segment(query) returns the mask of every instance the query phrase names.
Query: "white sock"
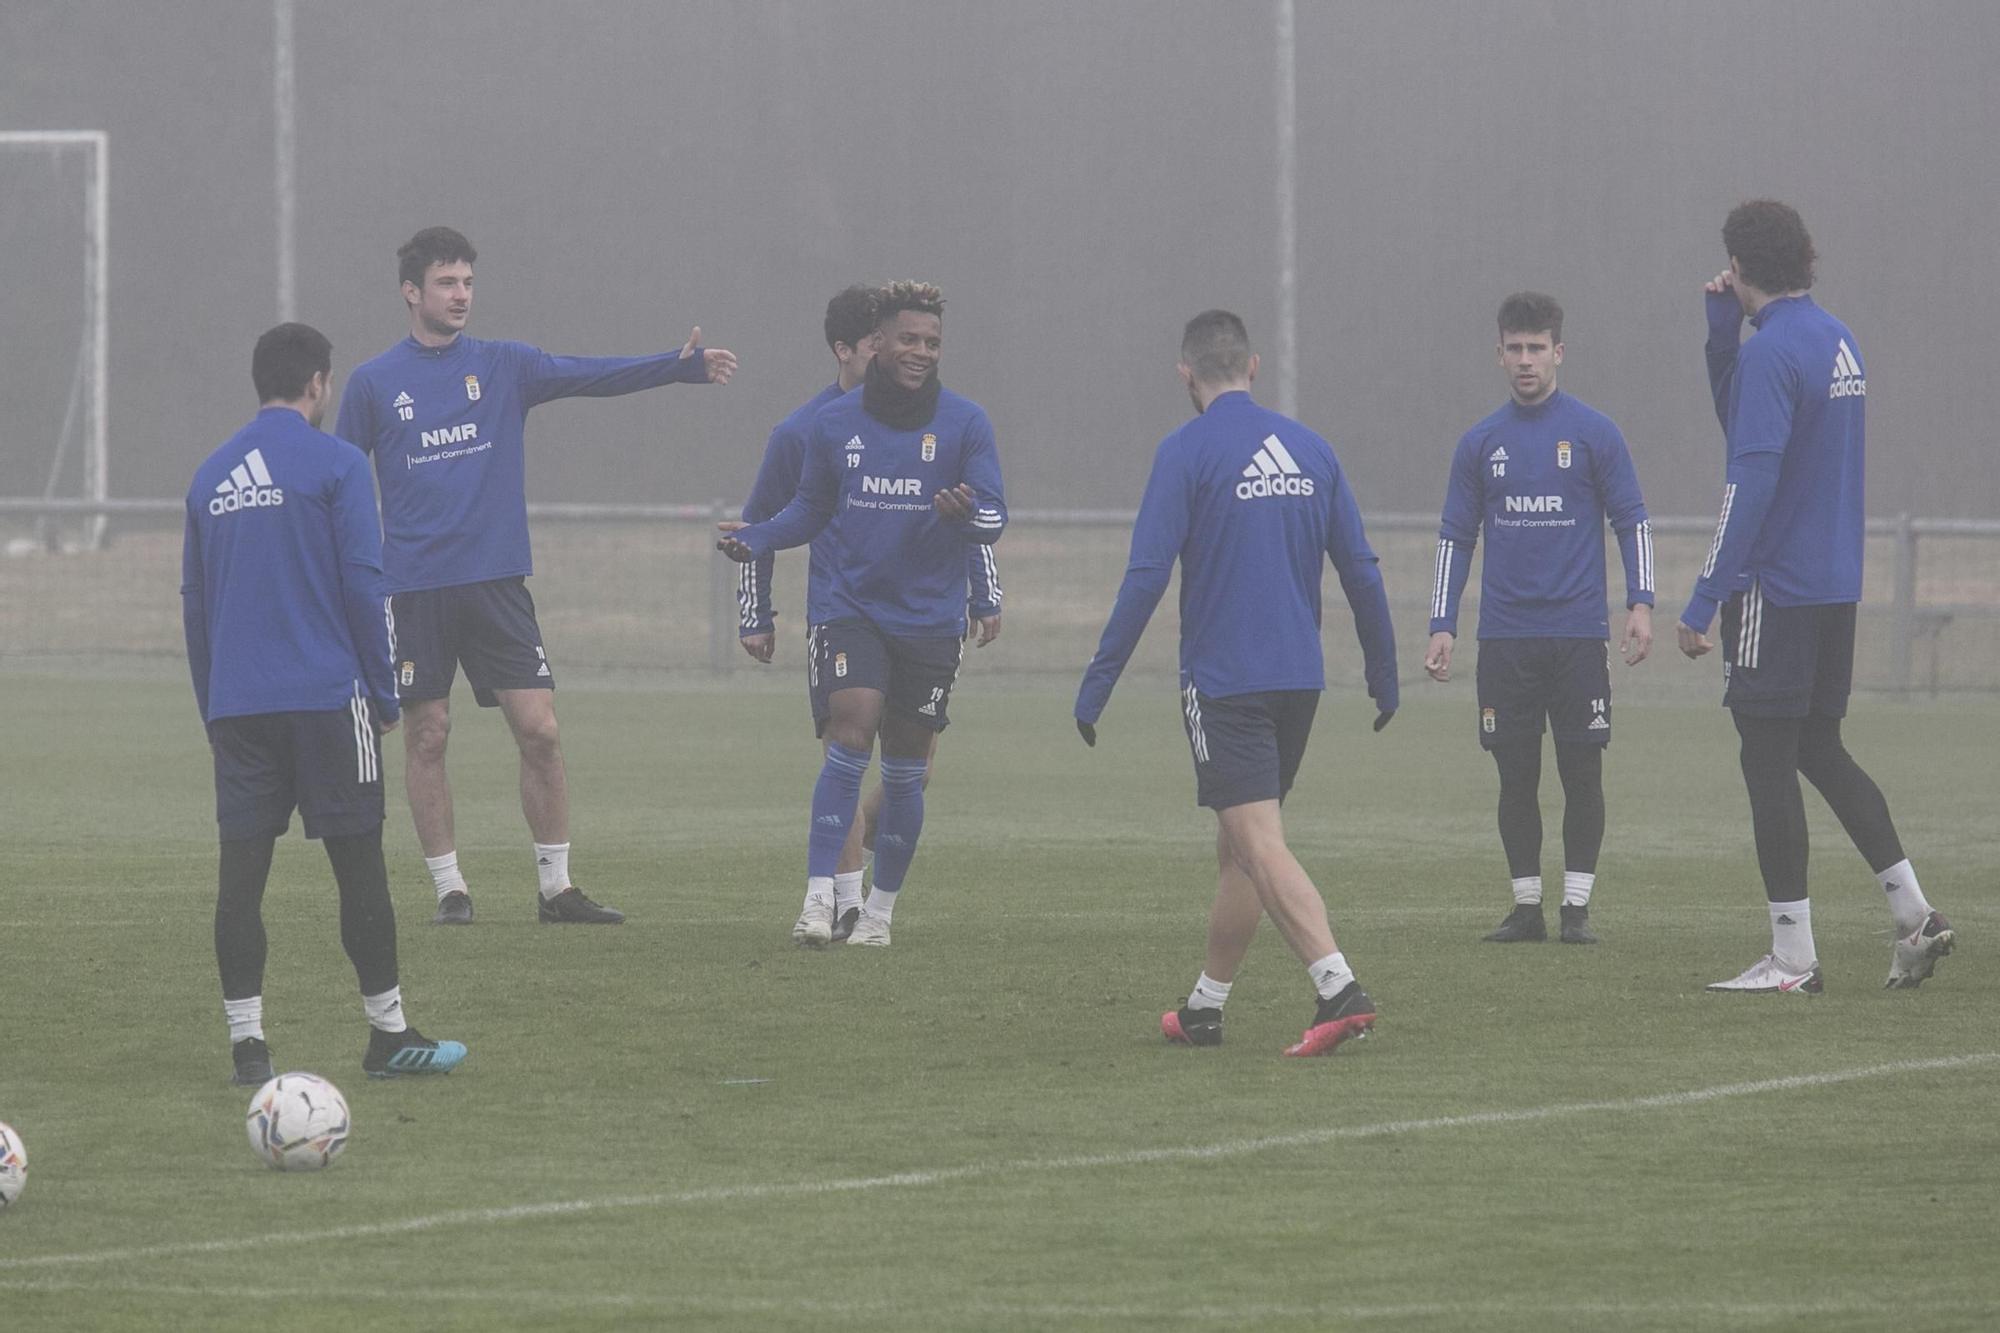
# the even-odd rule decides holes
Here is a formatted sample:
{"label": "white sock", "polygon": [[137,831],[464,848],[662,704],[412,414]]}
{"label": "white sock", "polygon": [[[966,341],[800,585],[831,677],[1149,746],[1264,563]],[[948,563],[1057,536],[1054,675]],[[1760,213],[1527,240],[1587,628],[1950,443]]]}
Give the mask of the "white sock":
{"label": "white sock", "polygon": [[468,893],[468,888],[459,867],[458,858],[455,850],[436,857],[425,857],[425,863],[433,879],[437,899],[441,901],[448,894],[453,892]]}
{"label": "white sock", "polygon": [[540,894],[543,899],[552,899],[570,887],[568,867],[569,843],[559,844],[534,844]]}
{"label": "white sock", "polygon": [[1187,1006],[1190,1010],[1209,1009],[1222,1010],[1234,983],[1216,981],[1203,971],[1188,999]]}
{"label": "white sock", "polygon": [[823,900],[830,903],[837,901],[837,890],[838,876],[808,876],[806,891],[806,900],[809,904],[815,900]]}
{"label": "white sock", "polygon": [[863,898],[862,884],[864,871],[856,870],[849,872],[838,872],[832,877],[831,886],[836,916],[861,905]]}
{"label": "white sock", "polygon": [[1811,931],[1809,898],[1791,902],[1768,902],[1772,923],[1773,954],[1779,962],[1796,971],[1803,971],[1816,961],[1816,950]]}
{"label": "white sock", "polygon": [[1594,886],[1595,874],[1565,870],[1564,875],[1564,888],[1562,902],[1563,906],[1587,906]]}
{"label": "white sock", "polygon": [[891,919],[899,892],[887,892],[876,886],[870,890],[863,906],[863,911],[886,922]]}
{"label": "white sock", "polygon": [[405,1031],[408,1025],[403,1013],[400,986],[395,986],[377,995],[362,997],[365,1011],[371,1027],[389,1033],[399,1033]]}
{"label": "white sock", "polygon": [[262,1020],[263,1001],[261,994],[236,1000],[224,999],[223,1004],[232,1047],[235,1043],[248,1039],[264,1039]]}
{"label": "white sock", "polygon": [[1905,859],[1877,874],[1878,881],[1884,889],[1898,934],[1909,935],[1919,928],[1931,910],[1909,861]]}
{"label": "white sock", "polygon": [[1355,975],[1348,966],[1342,952],[1336,951],[1310,964],[1308,970],[1319,996],[1324,999],[1331,999],[1356,980]]}
{"label": "white sock", "polygon": [[1542,881],[1539,875],[1512,879],[1511,886],[1514,900],[1517,905],[1539,905],[1542,900]]}

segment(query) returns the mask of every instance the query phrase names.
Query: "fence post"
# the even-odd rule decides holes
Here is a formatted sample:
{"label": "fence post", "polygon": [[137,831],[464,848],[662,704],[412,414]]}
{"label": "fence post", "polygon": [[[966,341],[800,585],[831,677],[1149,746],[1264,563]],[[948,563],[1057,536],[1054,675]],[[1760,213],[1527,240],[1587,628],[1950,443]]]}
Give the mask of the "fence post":
{"label": "fence post", "polygon": [[[710,569],[709,586],[709,669],[715,674],[725,674],[733,668],[737,621],[736,593],[737,581],[737,564],[711,549],[707,558]],[[725,500],[711,501],[710,514],[713,523],[735,516]],[[712,547],[715,534],[712,525],[703,533],[703,547]]]}
{"label": "fence post", "polygon": [[1900,512],[1895,520],[1894,543],[1894,575],[1892,680],[1895,691],[1905,694],[1909,691],[1915,644],[1916,620],[1916,536],[1913,518],[1908,512]]}

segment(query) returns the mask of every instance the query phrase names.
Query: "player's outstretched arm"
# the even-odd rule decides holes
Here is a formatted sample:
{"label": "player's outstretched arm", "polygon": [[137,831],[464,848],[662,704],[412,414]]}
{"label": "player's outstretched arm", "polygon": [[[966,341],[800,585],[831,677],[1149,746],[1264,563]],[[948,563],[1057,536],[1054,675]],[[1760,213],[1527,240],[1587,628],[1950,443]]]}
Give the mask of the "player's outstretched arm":
{"label": "player's outstretched arm", "polygon": [[700,328],[693,329],[689,342],[673,352],[641,357],[590,357],[558,356],[525,344],[506,344],[514,349],[524,400],[530,406],[568,396],[619,396],[672,383],[727,383],[738,366],[733,354],[720,349],[703,349],[698,346]]}

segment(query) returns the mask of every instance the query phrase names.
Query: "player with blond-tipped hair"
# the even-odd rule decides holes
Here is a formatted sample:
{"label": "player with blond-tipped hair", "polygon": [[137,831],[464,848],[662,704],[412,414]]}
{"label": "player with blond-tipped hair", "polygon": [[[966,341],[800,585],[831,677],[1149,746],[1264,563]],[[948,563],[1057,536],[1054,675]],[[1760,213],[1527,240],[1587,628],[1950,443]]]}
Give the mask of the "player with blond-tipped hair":
{"label": "player with blond-tipped hair", "polygon": [[808,851],[807,897],[832,904],[836,866],[856,815],[862,782],[879,734],[883,807],[876,840],[876,879],[850,936],[851,944],[887,946],[892,913],[923,827],[926,762],[934,736],[944,728],[967,625],[967,545],[992,545],[1006,526],[1006,507],[993,429],[982,407],[940,386],[943,294],[929,283],[895,282],[881,289],[876,302],[876,353],[860,386],[824,407],[816,418],[796,495],[781,513],[762,523],[724,522],[717,548],[741,563],[811,541],[824,530],[832,532],[825,612],[810,651],[826,697],[825,760],[813,795]]}

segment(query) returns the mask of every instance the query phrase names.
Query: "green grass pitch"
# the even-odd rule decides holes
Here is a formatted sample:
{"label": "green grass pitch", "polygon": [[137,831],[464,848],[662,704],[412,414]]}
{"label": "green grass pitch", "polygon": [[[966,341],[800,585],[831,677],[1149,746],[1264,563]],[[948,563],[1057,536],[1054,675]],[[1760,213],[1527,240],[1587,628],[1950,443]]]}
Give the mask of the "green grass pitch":
{"label": "green grass pitch", "polygon": [[[0,1329],[577,1329],[1987,1329],[2000,1324],[2000,886],[2000,705],[1859,702],[1848,739],[1885,788],[1930,896],[1960,927],[1961,948],[1919,992],[1884,992],[1889,923],[1872,878],[1811,794],[1824,997],[1722,997],[1700,988],[1749,964],[1768,943],[1728,716],[1717,707],[1623,708],[1606,771],[1610,814],[1591,949],[1478,943],[1508,904],[1492,812],[1496,785],[1460,686],[1416,700],[1378,737],[1365,699],[1329,695],[1286,821],[1382,1018],[1375,1037],[1321,1061],[1280,1059],[1311,1011],[1305,976],[1267,926],[1237,984],[1222,1049],[1167,1048],[1156,1024],[1199,971],[1214,822],[1197,809],[1171,687],[1127,681],[1092,752],[1072,733],[1066,689],[966,682],[942,751],[925,836],[889,951],[792,949],[815,750],[793,671],[758,688],[564,692],[578,882],[632,917],[621,929],[539,927],[505,728],[461,695],[452,753],[461,852],[480,913],[471,930],[435,931],[390,738],[389,855],[412,1019],[472,1049],[452,1078],[371,1084],[357,1068],[365,1036],[322,854],[294,834],[281,844],[268,901],[267,1026],[279,1067],[318,1071],[347,1092],[356,1125],[346,1156],[321,1175],[275,1175],[248,1152],[229,1068],[209,940],[215,854],[207,760],[184,683],[10,678],[4,892],[0,897],[0,1110],[32,1152],[27,1194],[0,1218]],[[1559,873],[1560,798],[1547,765],[1545,874]]]}

